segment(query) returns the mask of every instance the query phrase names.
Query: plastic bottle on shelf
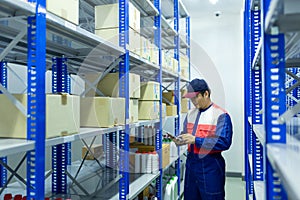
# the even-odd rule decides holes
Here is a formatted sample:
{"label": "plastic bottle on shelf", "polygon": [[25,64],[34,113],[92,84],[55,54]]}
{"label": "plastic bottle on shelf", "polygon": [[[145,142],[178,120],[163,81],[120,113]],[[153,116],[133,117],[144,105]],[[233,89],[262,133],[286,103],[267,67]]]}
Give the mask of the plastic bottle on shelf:
{"label": "plastic bottle on shelf", "polygon": [[172,182],[171,186],[172,184],[173,199],[175,200],[176,199],[177,200],[178,196],[178,186],[177,182],[178,178],[175,174],[172,178]]}
{"label": "plastic bottle on shelf", "polygon": [[147,153],[142,153],[141,156],[141,173],[146,173],[147,159]]}
{"label": "plastic bottle on shelf", "polygon": [[137,173],[141,173],[141,153],[137,152],[135,154],[135,165],[134,172]]}
{"label": "plastic bottle on shelf", "polygon": [[152,171],[152,155],[154,154],[150,153],[145,154],[147,155],[147,159],[146,163],[147,161],[146,166],[146,173],[151,173]]}
{"label": "plastic bottle on shelf", "polygon": [[159,169],[159,157],[157,153],[155,152],[153,152],[152,155],[152,173],[158,173]]}
{"label": "plastic bottle on shelf", "polygon": [[12,198],[13,198],[11,193],[6,194],[4,196],[4,200],[12,200]]}
{"label": "plastic bottle on shelf", "polygon": [[170,156],[173,157],[177,157],[178,155],[178,148],[174,142],[172,140],[170,143]]}
{"label": "plastic bottle on shelf", "polygon": [[166,185],[165,189],[164,198],[166,200],[173,200],[172,197],[172,187],[169,181]]}
{"label": "plastic bottle on shelf", "polygon": [[14,200],[22,200],[22,195],[18,194],[14,196]]}

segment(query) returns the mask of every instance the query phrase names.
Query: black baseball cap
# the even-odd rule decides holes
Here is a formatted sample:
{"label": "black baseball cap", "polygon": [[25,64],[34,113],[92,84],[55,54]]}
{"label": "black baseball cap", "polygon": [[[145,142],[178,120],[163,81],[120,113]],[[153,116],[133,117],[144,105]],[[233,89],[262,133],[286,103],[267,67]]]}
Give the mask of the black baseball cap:
{"label": "black baseball cap", "polygon": [[201,79],[194,79],[188,84],[187,89],[187,93],[182,97],[188,98],[192,98],[196,96],[201,92],[203,92],[207,90],[209,91],[209,89],[208,85],[205,80]]}

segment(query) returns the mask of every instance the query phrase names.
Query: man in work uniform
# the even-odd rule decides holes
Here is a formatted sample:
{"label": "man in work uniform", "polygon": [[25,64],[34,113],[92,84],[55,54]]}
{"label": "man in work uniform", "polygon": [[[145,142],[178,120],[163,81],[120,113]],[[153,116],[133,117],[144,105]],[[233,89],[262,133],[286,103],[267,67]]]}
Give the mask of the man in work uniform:
{"label": "man in work uniform", "polygon": [[183,133],[174,142],[179,145],[184,144],[188,144],[188,152],[186,166],[184,193],[184,200],[225,200],[225,161],[221,154],[222,151],[229,149],[232,141],[232,123],[229,114],[223,109],[212,102],[210,98],[211,91],[210,90],[207,83],[202,79],[194,79],[189,84],[187,88],[188,91],[184,98],[190,98],[195,107],[189,111],[185,120]]}

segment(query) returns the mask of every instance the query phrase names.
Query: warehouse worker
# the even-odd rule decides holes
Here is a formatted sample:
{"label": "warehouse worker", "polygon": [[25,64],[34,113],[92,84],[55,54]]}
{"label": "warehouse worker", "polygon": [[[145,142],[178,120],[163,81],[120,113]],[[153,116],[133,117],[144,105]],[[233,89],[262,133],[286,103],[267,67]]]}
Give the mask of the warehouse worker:
{"label": "warehouse worker", "polygon": [[225,161],[221,154],[222,151],[229,149],[232,141],[232,125],[230,116],[226,111],[212,102],[210,98],[211,92],[205,80],[201,79],[194,79],[189,84],[187,88],[188,91],[184,98],[190,98],[195,107],[189,111],[184,123],[183,133],[174,141],[177,145],[188,144],[188,152],[186,166],[184,190],[184,200],[225,200]]}

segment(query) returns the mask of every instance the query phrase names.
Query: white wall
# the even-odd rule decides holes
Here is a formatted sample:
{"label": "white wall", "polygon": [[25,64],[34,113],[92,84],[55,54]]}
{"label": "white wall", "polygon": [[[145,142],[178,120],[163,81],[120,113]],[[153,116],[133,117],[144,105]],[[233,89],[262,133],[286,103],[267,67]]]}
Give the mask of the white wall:
{"label": "white wall", "polygon": [[222,13],[222,15],[217,17],[213,14],[205,14],[197,15],[197,17],[191,17],[191,52],[192,78],[202,78],[206,79],[212,90],[212,100],[217,104],[225,108],[231,116],[234,130],[233,141],[230,150],[224,153],[227,164],[227,172],[234,172],[243,173],[244,169],[244,141],[243,136],[244,132],[243,123],[243,99],[244,78],[243,71],[243,34],[242,15],[238,12],[236,13]]}

